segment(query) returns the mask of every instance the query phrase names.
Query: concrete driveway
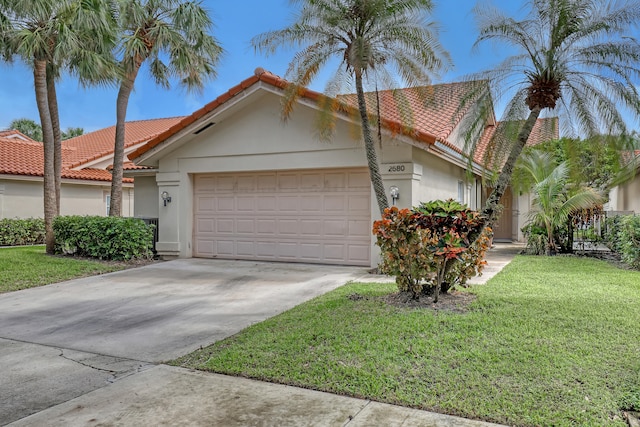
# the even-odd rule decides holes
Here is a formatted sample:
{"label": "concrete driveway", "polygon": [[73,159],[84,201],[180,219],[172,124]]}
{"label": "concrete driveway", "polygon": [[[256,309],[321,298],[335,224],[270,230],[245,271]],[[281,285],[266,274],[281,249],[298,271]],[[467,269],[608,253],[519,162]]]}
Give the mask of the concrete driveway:
{"label": "concrete driveway", "polygon": [[234,334],[251,324],[256,323],[367,274],[364,268],[192,259],[186,259],[154,264],[145,267],[0,295],[0,425],[6,424],[103,387],[117,380],[151,368],[154,364],[180,356]]}

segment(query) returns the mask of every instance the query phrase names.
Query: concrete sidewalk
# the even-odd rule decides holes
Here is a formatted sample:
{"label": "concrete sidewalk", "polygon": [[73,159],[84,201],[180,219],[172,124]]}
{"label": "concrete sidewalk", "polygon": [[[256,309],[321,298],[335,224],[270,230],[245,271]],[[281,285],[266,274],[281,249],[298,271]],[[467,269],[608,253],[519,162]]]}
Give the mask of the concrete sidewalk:
{"label": "concrete sidewalk", "polygon": [[486,258],[487,264],[484,269],[481,276],[477,276],[470,279],[467,283],[471,285],[484,284],[502,270],[507,265],[512,261],[514,257],[522,251],[526,247],[521,243],[495,243],[493,247],[487,252]]}
{"label": "concrete sidewalk", "polygon": [[226,427],[257,426],[299,427],[304,426],[335,426],[362,427],[366,426],[479,427],[488,427],[497,425],[450,416],[299,388],[160,365],[120,380],[115,383],[16,422],[12,426],[132,426],[222,426]]}

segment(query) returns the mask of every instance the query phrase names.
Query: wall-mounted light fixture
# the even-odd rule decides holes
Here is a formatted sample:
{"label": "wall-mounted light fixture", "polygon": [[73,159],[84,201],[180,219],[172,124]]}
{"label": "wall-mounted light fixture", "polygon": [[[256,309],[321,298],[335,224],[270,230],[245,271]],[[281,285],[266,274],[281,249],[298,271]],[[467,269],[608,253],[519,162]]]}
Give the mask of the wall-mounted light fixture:
{"label": "wall-mounted light fixture", "polygon": [[398,200],[400,192],[398,187],[394,185],[395,186],[391,186],[389,190],[390,191],[390,195],[392,199],[392,203],[394,206],[397,200]]}
{"label": "wall-mounted light fixture", "polygon": [[167,191],[163,191],[161,194],[161,197],[163,201],[164,206],[167,206],[167,203],[171,203],[171,197]]}

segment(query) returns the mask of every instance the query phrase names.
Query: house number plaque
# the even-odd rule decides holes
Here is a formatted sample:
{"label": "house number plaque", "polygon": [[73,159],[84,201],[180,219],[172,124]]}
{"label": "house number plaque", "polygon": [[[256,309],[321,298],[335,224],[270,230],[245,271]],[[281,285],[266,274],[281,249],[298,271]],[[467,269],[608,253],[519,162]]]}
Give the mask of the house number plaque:
{"label": "house number plaque", "polygon": [[390,174],[398,174],[413,173],[413,163],[394,163],[392,164],[386,164],[382,166],[383,173]]}

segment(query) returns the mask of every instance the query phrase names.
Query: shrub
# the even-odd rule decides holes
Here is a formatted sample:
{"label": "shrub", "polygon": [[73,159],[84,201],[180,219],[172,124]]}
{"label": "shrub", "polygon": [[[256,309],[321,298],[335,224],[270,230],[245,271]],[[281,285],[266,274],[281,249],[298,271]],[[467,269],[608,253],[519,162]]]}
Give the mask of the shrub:
{"label": "shrub", "polygon": [[617,253],[622,253],[622,241],[620,240],[621,234],[620,234],[622,226],[622,219],[626,216],[622,215],[618,215],[611,217],[607,217],[605,224],[604,239],[605,243],[609,249]]}
{"label": "shrub", "polygon": [[84,256],[107,260],[125,260],[150,258],[152,256],[153,228],[140,219],[115,217],[83,216],[60,216],[55,219],[53,226],[56,239],[55,252],[70,255]]}
{"label": "shrub", "polygon": [[640,269],[640,216],[634,216],[630,215],[622,218],[621,225],[618,237],[621,257],[624,262],[636,269]]}
{"label": "shrub", "polygon": [[422,294],[433,293],[436,303],[440,292],[446,292],[454,286],[466,284],[467,279],[480,273],[485,263],[484,256],[489,246],[490,230],[485,230],[472,246],[467,238],[470,232],[481,225],[480,214],[453,200],[443,201],[439,200],[420,205],[412,210],[393,207],[386,210],[381,220],[375,222],[373,231],[382,252],[381,271],[396,277],[396,283],[400,292],[410,292],[415,300]]}
{"label": "shrub", "polygon": [[39,218],[31,218],[27,219],[0,219],[0,246],[9,246],[28,245],[43,244],[45,231],[44,228],[44,220]]}
{"label": "shrub", "polygon": [[399,209],[395,207],[386,209],[382,219],[374,222],[373,232],[377,239],[377,244],[381,248],[382,258],[379,268],[381,272],[395,276],[399,292],[411,292],[416,299],[423,292],[423,288],[433,279],[434,271],[433,267],[434,261],[434,255],[428,248],[433,242],[429,230],[417,228],[415,220],[415,214],[408,209]]}
{"label": "shrub", "polygon": [[545,255],[549,246],[547,232],[545,228],[535,224],[536,223],[529,223],[521,229],[526,240],[525,253],[529,255]]}

